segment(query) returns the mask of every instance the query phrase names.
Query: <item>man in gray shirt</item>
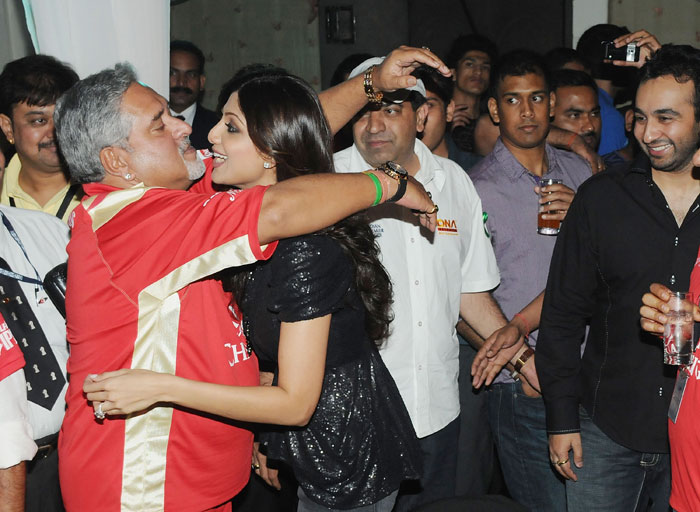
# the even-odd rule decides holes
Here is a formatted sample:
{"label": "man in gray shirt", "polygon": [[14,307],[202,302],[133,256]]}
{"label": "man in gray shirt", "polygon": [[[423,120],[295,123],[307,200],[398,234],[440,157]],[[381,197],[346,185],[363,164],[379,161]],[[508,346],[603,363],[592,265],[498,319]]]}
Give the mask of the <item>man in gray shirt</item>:
{"label": "man in gray shirt", "polygon": [[[494,75],[489,100],[490,116],[499,124],[500,136],[493,151],[472,169],[471,176],[481,199],[501,275],[501,284],[493,293],[510,323],[492,335],[517,339],[523,335],[530,347],[534,348],[541,307],[541,293],[545,287],[549,265],[556,237],[537,234],[537,209],[549,212],[546,218],[563,219],[577,187],[592,173],[588,164],[575,154],[553,148],[545,143],[549,128],[549,120],[555,99],[537,55],[526,52],[515,52],[503,57]],[[538,382],[514,380],[507,370],[502,370],[487,393],[489,417],[506,483],[512,497],[532,511],[566,511],[565,486],[551,466],[548,454],[544,404],[538,392]],[[509,356],[516,369],[534,364],[534,353],[526,346],[516,345]],[[546,186],[547,199],[538,201],[537,191],[542,178],[562,179],[563,185]]]}

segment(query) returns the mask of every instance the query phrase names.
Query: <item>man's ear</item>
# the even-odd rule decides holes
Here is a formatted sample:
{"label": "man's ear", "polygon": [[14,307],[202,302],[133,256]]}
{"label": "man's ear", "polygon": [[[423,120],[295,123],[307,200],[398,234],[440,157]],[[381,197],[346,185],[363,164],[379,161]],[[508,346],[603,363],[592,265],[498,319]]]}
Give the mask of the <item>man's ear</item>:
{"label": "man's ear", "polygon": [[446,122],[448,123],[452,122],[454,114],[455,106],[455,101],[451,99],[448,104],[446,108]]}
{"label": "man's ear", "polygon": [[425,103],[419,107],[416,111],[416,132],[422,132],[425,127],[425,123],[427,119],[428,111],[428,105]]}
{"label": "man's ear", "polygon": [[124,177],[128,172],[129,168],[129,164],[126,150],[122,148],[113,146],[109,146],[102,149],[99,154],[101,163],[107,174],[124,179]]}
{"label": "man's ear", "polygon": [[4,114],[0,114],[0,128],[9,142],[14,145],[14,137],[12,121],[8,116]]}
{"label": "man's ear", "polygon": [[549,118],[553,118],[555,114],[556,96],[555,92],[552,90],[549,94]]}
{"label": "man's ear", "polygon": [[500,118],[499,116],[497,103],[495,98],[491,97],[488,100],[488,108],[489,114],[493,122],[497,124],[500,123]]}

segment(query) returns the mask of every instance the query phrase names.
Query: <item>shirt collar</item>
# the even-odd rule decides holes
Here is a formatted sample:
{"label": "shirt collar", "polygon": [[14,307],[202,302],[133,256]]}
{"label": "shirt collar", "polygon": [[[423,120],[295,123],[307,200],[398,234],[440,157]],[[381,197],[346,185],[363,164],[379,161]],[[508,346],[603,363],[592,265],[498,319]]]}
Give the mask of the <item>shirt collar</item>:
{"label": "shirt collar", "polygon": [[197,107],[197,103],[195,102],[180,113],[177,113],[170,109],[169,108],[171,116],[176,117],[180,116],[184,117],[184,121],[191,126],[192,126],[194,118],[196,114]]}
{"label": "shirt collar", "polygon": [[[126,190],[121,188],[109,185],[99,182],[89,183],[83,184],[83,188],[85,195],[90,197],[101,194],[105,194],[117,191]],[[141,182],[134,184],[131,188],[145,188],[145,185]]]}
{"label": "shirt collar", "polygon": [[[444,171],[438,160],[420,140],[415,139],[414,151],[418,157],[420,166],[419,171],[415,174],[415,179],[425,186],[433,180],[436,187],[441,190],[445,182],[445,178]],[[370,164],[365,161],[358,149],[356,144],[353,144],[351,152],[350,164],[349,169],[359,172],[373,168]]]}
{"label": "shirt collar", "polygon": [[[498,162],[504,174],[508,175],[512,181],[516,181],[524,174],[534,175],[519,162],[505,145],[499,136],[493,151],[493,156]],[[559,167],[558,158],[555,151],[549,144],[545,144],[545,150],[547,158],[548,167],[543,177]]]}

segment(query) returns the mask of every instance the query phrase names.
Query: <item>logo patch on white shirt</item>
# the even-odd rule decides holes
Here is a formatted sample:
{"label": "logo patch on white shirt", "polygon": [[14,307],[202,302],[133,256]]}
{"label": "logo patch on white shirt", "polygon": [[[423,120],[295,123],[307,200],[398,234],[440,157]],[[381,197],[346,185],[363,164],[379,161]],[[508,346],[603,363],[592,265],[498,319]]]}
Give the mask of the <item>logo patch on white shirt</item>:
{"label": "logo patch on white shirt", "polygon": [[458,235],[458,231],[456,221],[452,219],[445,219],[437,218],[437,231],[439,234],[452,235],[454,236]]}
{"label": "logo patch on white shirt", "polygon": [[370,227],[375,237],[378,238],[382,236],[384,231],[383,227],[380,224],[376,223],[370,223]]}

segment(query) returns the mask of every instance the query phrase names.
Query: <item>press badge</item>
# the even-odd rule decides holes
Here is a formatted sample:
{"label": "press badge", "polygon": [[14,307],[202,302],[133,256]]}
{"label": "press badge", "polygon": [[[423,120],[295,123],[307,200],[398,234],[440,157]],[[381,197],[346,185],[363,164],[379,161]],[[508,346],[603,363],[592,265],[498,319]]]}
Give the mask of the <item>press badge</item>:
{"label": "press badge", "polygon": [[681,368],[678,373],[674,388],[674,389],[670,404],[668,414],[670,420],[675,423],[678,415],[681,404],[688,380],[689,374],[685,368]]}

